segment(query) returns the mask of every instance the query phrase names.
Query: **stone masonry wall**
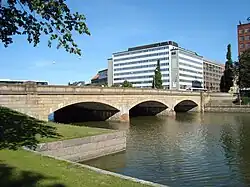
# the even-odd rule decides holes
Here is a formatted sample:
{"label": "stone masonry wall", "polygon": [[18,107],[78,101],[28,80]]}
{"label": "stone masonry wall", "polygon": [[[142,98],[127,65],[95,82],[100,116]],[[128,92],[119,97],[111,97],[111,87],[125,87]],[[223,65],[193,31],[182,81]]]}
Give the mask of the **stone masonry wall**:
{"label": "stone masonry wall", "polygon": [[119,110],[119,112],[110,119],[112,120],[129,121],[129,110],[136,105],[146,101],[154,101],[162,103],[168,107],[168,111],[173,111],[175,106],[182,101],[186,100],[190,100],[194,102],[199,106],[194,109],[198,112],[204,111],[204,105],[211,100],[215,101],[228,99],[232,98],[228,94],[216,93],[206,93],[202,94],[197,92],[163,90],[150,89],[120,88],[80,87],[60,86],[13,85],[0,85],[0,106],[4,106],[18,111],[42,120],[48,120],[48,115],[63,107],[73,104],[84,102],[97,102],[109,105]]}
{"label": "stone masonry wall", "polygon": [[89,160],[103,156],[120,152],[126,149],[126,131],[121,131],[117,132],[82,138],[66,140],[59,141],[39,144],[36,151],[40,152],[45,155],[54,156],[72,161],[76,161],[77,162]]}
{"label": "stone masonry wall", "polygon": [[238,113],[236,112],[243,113],[250,113],[250,106],[234,106],[230,105],[226,106],[226,105],[224,106],[213,106],[205,107],[205,112],[225,112],[232,113],[230,112],[235,113],[233,112]]}

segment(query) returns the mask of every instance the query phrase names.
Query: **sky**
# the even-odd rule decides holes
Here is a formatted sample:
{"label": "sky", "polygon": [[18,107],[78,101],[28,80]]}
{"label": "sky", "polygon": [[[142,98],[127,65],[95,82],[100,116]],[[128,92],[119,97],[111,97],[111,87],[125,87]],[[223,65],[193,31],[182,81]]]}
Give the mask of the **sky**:
{"label": "sky", "polygon": [[7,48],[0,44],[0,79],[31,80],[38,80],[47,81],[51,84],[67,84],[68,82],[79,81],[91,82],[89,81],[100,70],[107,68],[107,59],[115,52],[123,51],[130,47],[147,44],[165,41],[175,41],[182,47],[196,52],[201,55],[209,59],[224,63],[225,59],[227,45],[230,43],[232,47],[233,60],[237,60],[237,25],[240,20],[245,21],[250,15],[250,0],[140,0],[66,0],[67,3],[72,12],[78,12],[84,14],[87,18],[86,22],[91,33],[91,36],[83,35],[74,35],[76,42],[82,50],[83,55],[79,58],[79,56],[67,53],[64,49],[56,49],[56,44],[50,48],[47,47],[47,37],[43,35],[37,48],[28,43],[25,36],[17,36],[13,37],[14,43]]}

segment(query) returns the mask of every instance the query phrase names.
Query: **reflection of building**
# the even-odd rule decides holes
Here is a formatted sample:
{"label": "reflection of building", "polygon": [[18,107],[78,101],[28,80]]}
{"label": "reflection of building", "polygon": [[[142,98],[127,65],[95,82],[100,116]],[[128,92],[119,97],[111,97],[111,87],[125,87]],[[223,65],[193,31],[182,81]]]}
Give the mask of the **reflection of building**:
{"label": "reflection of building", "polygon": [[247,50],[245,49],[250,49],[250,21],[249,23],[241,24],[241,23],[237,26],[238,36],[238,55],[241,55],[243,51]]}
{"label": "reflection of building", "polygon": [[91,80],[91,85],[106,85],[108,80],[108,69],[106,69],[99,71]]}
{"label": "reflection of building", "polygon": [[36,81],[22,80],[16,80],[4,79],[0,79],[0,84],[25,84],[30,83],[40,85],[48,85],[48,82],[44,81]]}
{"label": "reflection of building", "polygon": [[156,68],[157,60],[160,60],[161,69],[163,84],[164,88],[169,89],[184,89],[192,86],[192,81],[201,81],[203,84],[203,64],[202,57],[197,54],[196,53],[179,47],[178,44],[172,41],[156,43],[153,44],[134,47],[122,52],[113,53],[112,57],[113,61],[113,84],[121,84],[126,80],[132,83],[134,87],[151,87],[155,68]]}
{"label": "reflection of building", "polygon": [[220,83],[221,77],[223,74],[224,70],[224,66],[223,64],[219,64],[215,62],[211,61],[207,59],[204,59],[203,63],[204,79],[204,88],[208,90],[209,91],[220,91]]}

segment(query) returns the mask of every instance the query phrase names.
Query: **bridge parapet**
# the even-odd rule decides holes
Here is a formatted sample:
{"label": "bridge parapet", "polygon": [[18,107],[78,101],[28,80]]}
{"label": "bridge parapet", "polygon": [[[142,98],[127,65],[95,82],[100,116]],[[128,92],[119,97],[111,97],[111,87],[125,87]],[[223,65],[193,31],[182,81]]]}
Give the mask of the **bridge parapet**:
{"label": "bridge parapet", "polygon": [[115,94],[120,95],[171,95],[198,96],[201,94],[197,92],[184,91],[164,90],[163,90],[139,88],[127,88],[93,87],[82,87],[72,86],[50,85],[32,85],[28,84],[18,85],[5,84],[1,84],[0,87],[0,95],[17,94],[24,95],[32,93],[39,95],[44,95],[42,94],[51,95],[59,94],[74,95],[87,95],[91,94],[100,95],[111,95]]}

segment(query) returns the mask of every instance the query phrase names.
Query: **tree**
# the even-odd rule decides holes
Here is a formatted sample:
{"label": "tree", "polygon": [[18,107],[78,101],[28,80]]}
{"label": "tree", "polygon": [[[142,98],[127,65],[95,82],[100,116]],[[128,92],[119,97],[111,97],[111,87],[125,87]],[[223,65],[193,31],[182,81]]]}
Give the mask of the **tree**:
{"label": "tree", "polygon": [[152,84],[152,88],[155,88],[155,77],[153,76]]}
{"label": "tree", "polygon": [[238,74],[238,79],[237,84],[239,87],[240,88],[249,88],[250,86],[250,49],[247,50],[240,56],[239,61],[237,68],[239,73]]}
{"label": "tree", "polygon": [[232,57],[231,52],[231,45],[230,43],[227,47],[227,51],[226,58],[227,60],[225,64],[225,68],[223,76],[221,78],[220,87],[220,91],[223,92],[228,92],[233,85],[234,76],[233,65]]}
{"label": "tree", "polygon": [[18,35],[26,35],[28,42],[33,44],[35,48],[40,41],[41,34],[48,36],[48,47],[52,47],[52,43],[55,39],[57,42],[57,49],[63,47],[67,52],[79,55],[81,55],[81,49],[79,49],[72,36],[72,32],[79,34],[85,34],[90,35],[90,33],[85,22],[86,19],[84,15],[77,12],[76,13],[72,13],[66,4],[64,0],[5,0],[4,2],[0,1],[0,26],[0,39],[6,48],[13,43],[13,36]]}
{"label": "tree", "polygon": [[155,72],[154,77],[154,83],[156,88],[158,89],[162,89],[163,88],[162,83],[162,76],[160,68],[160,60],[157,60],[157,64],[154,74]]}
{"label": "tree", "polygon": [[131,83],[126,80],[125,80],[122,85],[122,87],[133,87],[132,83]]}

